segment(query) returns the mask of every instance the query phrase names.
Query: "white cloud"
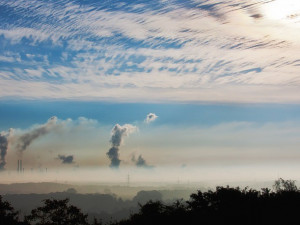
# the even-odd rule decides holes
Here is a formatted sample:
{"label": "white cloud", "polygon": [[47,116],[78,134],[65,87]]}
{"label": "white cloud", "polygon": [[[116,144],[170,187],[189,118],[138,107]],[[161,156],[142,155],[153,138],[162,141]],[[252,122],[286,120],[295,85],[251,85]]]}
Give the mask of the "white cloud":
{"label": "white cloud", "polygon": [[0,29],[0,35],[4,35],[4,37],[10,40],[14,43],[20,42],[23,39],[21,38],[25,38],[32,39],[34,42],[39,41],[43,41],[47,40],[50,36],[49,33],[41,31],[41,30],[29,28],[14,28],[12,29],[7,30],[3,29]]}
{"label": "white cloud", "polygon": [[15,59],[13,57],[7,56],[0,56],[0,61],[5,62],[15,62]]}
{"label": "white cloud", "polygon": [[[216,6],[205,8],[205,2],[197,1],[198,7],[186,8],[174,3],[162,4],[161,10],[154,11],[141,4],[127,11],[121,9],[112,11],[86,5],[79,6],[72,2],[66,2],[63,8],[57,2],[19,1],[0,3],[19,10],[22,14],[36,18],[27,28],[12,24],[9,29],[1,29],[0,34],[15,43],[25,37],[32,40],[38,46],[42,41],[51,40],[53,44],[61,44],[61,40],[65,40],[67,45],[59,63],[48,62],[48,58],[41,64],[32,57],[28,57],[28,61],[18,62],[22,67],[16,75],[12,75],[9,67],[0,69],[1,85],[0,97],[14,96],[36,98],[42,97],[55,98],[110,99],[117,101],[151,101],[150,93],[154,96],[153,101],[215,101],[238,102],[300,102],[299,88],[300,82],[298,53],[300,48],[297,38],[300,34],[300,30],[263,17],[268,3],[253,1],[242,3],[238,1],[215,1]],[[49,80],[48,76],[58,79],[59,83]],[[14,85],[8,91],[4,84]],[[261,18],[255,19],[254,14],[262,14]],[[24,91],[18,89],[22,84]],[[26,89],[33,90],[25,94]],[[135,60],[139,57],[143,60]]]}

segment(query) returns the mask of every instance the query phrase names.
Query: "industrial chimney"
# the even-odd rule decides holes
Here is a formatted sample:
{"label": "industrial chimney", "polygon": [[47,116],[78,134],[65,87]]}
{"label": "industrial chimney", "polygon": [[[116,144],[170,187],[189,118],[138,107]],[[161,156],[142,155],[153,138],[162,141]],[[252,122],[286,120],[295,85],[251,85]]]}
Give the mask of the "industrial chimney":
{"label": "industrial chimney", "polygon": [[23,173],[24,172],[24,168],[22,166],[22,160],[18,160],[17,171],[19,173]]}

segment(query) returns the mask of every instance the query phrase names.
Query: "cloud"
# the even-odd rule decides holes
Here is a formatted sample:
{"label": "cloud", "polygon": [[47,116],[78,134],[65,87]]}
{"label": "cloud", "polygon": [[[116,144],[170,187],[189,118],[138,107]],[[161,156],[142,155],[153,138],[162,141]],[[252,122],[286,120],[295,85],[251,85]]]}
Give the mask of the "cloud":
{"label": "cloud", "polygon": [[62,162],[62,164],[71,164],[75,162],[72,160],[74,160],[74,156],[72,155],[67,155],[69,156],[63,155],[58,155],[58,160],[59,158]]}
{"label": "cloud", "polygon": [[[59,2],[55,1],[18,0],[0,2],[0,6],[7,10],[1,15],[0,36],[5,39],[6,48],[13,53],[19,52],[19,45],[26,39],[28,52],[46,57],[42,63],[35,57],[28,57],[13,63],[13,58],[6,55],[0,56],[0,60],[6,61],[9,65],[0,68],[0,97],[7,98],[14,96],[21,98],[60,98],[90,100],[96,99],[117,101],[158,102],[180,101],[189,102],[300,102],[299,91],[300,82],[298,53],[299,45],[299,17],[284,19],[281,24],[269,18],[270,8],[274,1],[252,1],[242,2],[237,0],[223,1],[218,0],[211,4],[206,1],[190,1],[186,4],[177,1],[159,2],[154,6],[146,2],[142,4],[129,3],[117,8],[118,2],[108,4],[103,2],[81,4],[71,1]],[[59,57],[49,57],[54,53]],[[56,49],[59,44],[61,51]],[[260,94],[256,95],[257,89]]]}
{"label": "cloud", "polygon": [[145,123],[149,124],[150,123],[156,120],[158,117],[157,115],[153,113],[149,113],[146,118],[145,121]]}
{"label": "cloud", "polygon": [[126,137],[130,134],[137,131],[137,127],[130,124],[126,124],[122,126],[118,124],[116,124],[112,130],[111,135],[111,139],[110,141],[112,146],[111,147],[106,154],[108,154],[107,155],[111,162],[110,165],[110,167],[114,168],[118,168],[121,162],[119,154],[120,146],[121,146],[123,142],[125,137]]}

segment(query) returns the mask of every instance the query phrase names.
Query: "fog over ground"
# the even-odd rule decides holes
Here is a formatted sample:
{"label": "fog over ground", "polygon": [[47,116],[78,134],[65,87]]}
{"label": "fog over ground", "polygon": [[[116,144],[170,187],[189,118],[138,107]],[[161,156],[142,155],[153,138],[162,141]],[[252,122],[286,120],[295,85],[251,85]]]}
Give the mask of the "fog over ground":
{"label": "fog over ground", "polygon": [[100,1],[67,0],[63,1],[16,0],[0,2],[0,183],[38,182],[136,184],[202,184],[215,185],[222,183],[275,181],[278,177],[299,180],[300,147],[300,3],[296,0],[215,0],[172,0],[132,1],[126,0]]}

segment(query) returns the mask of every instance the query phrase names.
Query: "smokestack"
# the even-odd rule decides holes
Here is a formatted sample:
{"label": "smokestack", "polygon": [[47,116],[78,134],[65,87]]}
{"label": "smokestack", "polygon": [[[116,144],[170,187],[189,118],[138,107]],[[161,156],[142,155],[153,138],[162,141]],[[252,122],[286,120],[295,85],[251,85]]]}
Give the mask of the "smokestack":
{"label": "smokestack", "polygon": [[20,160],[20,166],[19,171],[21,174],[23,169],[22,164],[22,160]]}
{"label": "smokestack", "polygon": [[21,160],[18,160],[17,165],[17,171],[19,174],[20,166],[20,162],[19,161]]}

